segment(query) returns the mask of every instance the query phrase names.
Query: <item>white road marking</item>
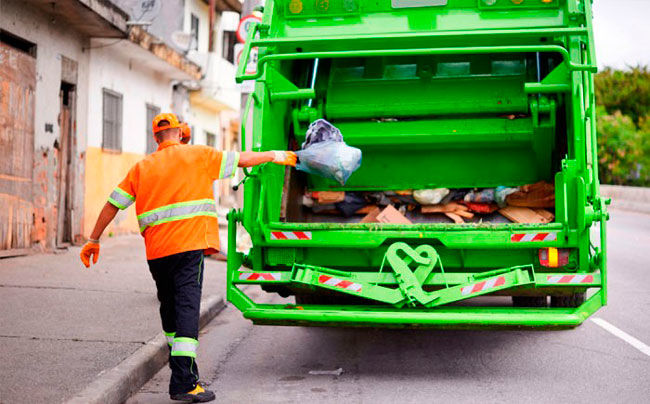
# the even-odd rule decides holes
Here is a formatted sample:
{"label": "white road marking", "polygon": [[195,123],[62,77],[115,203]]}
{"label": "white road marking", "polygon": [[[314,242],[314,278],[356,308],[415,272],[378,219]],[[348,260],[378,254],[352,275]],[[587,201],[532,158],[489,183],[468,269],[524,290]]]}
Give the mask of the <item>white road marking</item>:
{"label": "white road marking", "polygon": [[591,319],[592,321],[607,331],[628,343],[646,355],[650,357],[650,347],[641,341],[634,337],[621,330],[608,322],[600,318],[595,317]]}
{"label": "white road marking", "polygon": [[339,368],[335,370],[310,370],[308,373],[311,375],[329,375],[340,376],[343,372],[343,368]]}

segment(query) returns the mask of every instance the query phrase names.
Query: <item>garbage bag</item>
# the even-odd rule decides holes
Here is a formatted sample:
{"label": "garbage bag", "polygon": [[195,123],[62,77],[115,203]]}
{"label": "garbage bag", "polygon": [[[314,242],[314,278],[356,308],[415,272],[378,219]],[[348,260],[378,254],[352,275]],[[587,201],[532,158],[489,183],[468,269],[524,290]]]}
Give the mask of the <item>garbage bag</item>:
{"label": "garbage bag", "polygon": [[362,153],[360,149],[349,146],[341,141],[326,140],[316,143],[310,145],[304,149],[296,152],[299,160],[296,169],[309,173],[314,174],[337,181],[339,184],[344,185],[352,173],[358,169],[361,165]]}
{"label": "garbage bag", "polygon": [[434,189],[426,189],[418,190],[414,191],[413,196],[415,200],[419,203],[423,205],[434,205],[440,203],[444,197],[450,193],[450,190],[446,188],[438,188]]}
{"label": "garbage bag", "polygon": [[485,189],[472,191],[465,195],[464,200],[465,202],[476,203],[491,203],[495,202],[495,188],[486,188]]}
{"label": "garbage bag", "polygon": [[362,194],[357,193],[353,192],[346,192],[344,200],[340,202],[336,203],[336,208],[346,217],[350,217],[354,215],[357,211],[367,205],[366,201]]}
{"label": "garbage bag", "polygon": [[305,142],[303,142],[302,147],[304,149],[310,146],[310,145],[326,141],[330,141],[343,142],[343,137],[339,129],[324,119],[317,119],[309,125],[308,129],[307,129]]}
{"label": "garbage bag", "polygon": [[495,200],[499,207],[502,208],[506,207],[507,205],[506,199],[508,195],[512,194],[519,191],[518,187],[514,188],[510,188],[503,186],[498,186],[495,190]]}

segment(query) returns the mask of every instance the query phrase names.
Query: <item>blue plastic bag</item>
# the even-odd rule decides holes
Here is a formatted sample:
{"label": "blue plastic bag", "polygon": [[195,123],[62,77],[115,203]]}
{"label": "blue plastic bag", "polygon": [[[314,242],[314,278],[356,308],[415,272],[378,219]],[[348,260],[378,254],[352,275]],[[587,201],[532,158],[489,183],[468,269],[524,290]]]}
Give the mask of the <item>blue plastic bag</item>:
{"label": "blue plastic bag", "polygon": [[360,149],[349,146],[341,141],[326,140],[318,143],[313,143],[306,148],[296,152],[299,162],[296,166],[298,170],[317,175],[337,181],[339,184],[344,185],[352,173],[360,167],[362,158],[362,153]]}
{"label": "blue plastic bag", "polygon": [[339,129],[324,119],[318,119],[310,124],[306,132],[306,138],[302,145],[302,149],[305,149],[311,145],[314,144],[326,141],[330,141],[343,142],[343,137]]}

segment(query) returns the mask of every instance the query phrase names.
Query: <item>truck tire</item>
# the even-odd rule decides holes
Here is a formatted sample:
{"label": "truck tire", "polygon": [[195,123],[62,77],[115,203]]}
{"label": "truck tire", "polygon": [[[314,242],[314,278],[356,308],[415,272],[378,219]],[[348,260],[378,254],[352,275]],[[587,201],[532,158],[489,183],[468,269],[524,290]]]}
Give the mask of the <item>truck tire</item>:
{"label": "truck tire", "polygon": [[571,295],[565,296],[551,296],[550,303],[551,307],[562,308],[575,308],[581,306],[585,301],[585,292],[575,293]]}
{"label": "truck tire", "polygon": [[547,307],[547,296],[512,296],[513,307]]}

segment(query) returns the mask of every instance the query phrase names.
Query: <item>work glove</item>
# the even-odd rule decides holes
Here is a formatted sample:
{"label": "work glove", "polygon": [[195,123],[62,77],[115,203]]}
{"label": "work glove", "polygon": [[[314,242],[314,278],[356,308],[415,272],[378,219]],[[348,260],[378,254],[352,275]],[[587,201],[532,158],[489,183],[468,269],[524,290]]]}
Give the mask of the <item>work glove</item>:
{"label": "work glove", "polygon": [[90,267],[90,262],[91,256],[93,259],[93,264],[96,264],[98,260],[100,250],[100,246],[98,240],[89,240],[82,248],[80,254],[80,258],[83,264],[88,268]]}
{"label": "work glove", "polygon": [[287,165],[295,167],[297,160],[297,156],[295,152],[289,151],[272,151],[274,154],[274,158],[272,161],[273,163],[281,165]]}

